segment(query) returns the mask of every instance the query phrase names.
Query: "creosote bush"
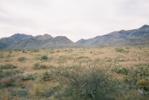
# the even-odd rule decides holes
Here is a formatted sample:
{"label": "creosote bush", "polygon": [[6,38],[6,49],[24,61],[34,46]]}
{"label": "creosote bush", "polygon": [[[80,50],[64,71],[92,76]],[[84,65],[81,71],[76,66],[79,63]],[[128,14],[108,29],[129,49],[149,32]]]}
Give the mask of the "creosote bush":
{"label": "creosote bush", "polygon": [[110,75],[108,75],[104,69],[101,69],[96,67],[94,68],[89,70],[85,70],[77,71],[76,69],[72,70],[64,70],[64,72],[62,74],[63,77],[65,77],[67,85],[67,89],[65,90],[64,95],[69,98],[76,100],[85,100],[89,99],[94,100],[101,100],[114,99],[116,95],[120,93],[120,87],[121,87],[118,80],[114,79],[111,78]]}

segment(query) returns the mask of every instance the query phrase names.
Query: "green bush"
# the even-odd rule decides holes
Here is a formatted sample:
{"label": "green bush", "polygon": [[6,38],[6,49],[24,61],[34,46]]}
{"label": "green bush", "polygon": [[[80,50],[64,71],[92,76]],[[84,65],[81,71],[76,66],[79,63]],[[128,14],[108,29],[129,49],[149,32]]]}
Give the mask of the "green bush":
{"label": "green bush", "polygon": [[128,84],[136,84],[138,80],[143,79],[148,79],[149,77],[149,64],[137,64],[139,65],[134,65],[136,66],[135,69],[131,69],[127,76],[124,77],[125,82]]}
{"label": "green bush", "polygon": [[65,96],[71,98],[75,100],[89,100],[87,99],[96,100],[107,100],[114,99],[116,94],[120,93],[120,90],[119,92],[121,85],[120,87],[119,81],[111,78],[110,75],[107,74],[105,70],[97,68],[92,68],[94,69],[83,71],[73,71],[67,72],[67,69],[63,74],[66,80],[65,83],[67,83],[67,88],[65,92],[64,93]]}

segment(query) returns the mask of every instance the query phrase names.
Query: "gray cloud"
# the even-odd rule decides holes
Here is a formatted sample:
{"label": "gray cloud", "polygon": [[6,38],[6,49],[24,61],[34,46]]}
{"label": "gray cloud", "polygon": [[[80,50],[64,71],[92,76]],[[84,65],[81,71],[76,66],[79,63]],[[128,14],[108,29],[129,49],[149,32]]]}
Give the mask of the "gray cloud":
{"label": "gray cloud", "polygon": [[149,12],[147,11],[149,8],[149,0],[0,0],[0,37],[7,36],[9,36],[13,34],[18,32],[30,34],[35,35],[48,33],[54,36],[60,35],[64,35],[75,41],[81,38],[88,38],[93,37],[98,35],[102,35],[108,33],[112,31],[123,29],[128,29],[137,28],[144,24],[148,24],[149,22],[148,17],[149,19]]}

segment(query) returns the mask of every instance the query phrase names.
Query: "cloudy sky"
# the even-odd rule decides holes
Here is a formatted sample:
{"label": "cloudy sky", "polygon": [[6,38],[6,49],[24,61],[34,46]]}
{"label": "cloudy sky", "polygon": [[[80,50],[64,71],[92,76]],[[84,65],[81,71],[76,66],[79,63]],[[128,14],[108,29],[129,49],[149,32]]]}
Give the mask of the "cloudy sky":
{"label": "cloudy sky", "polygon": [[41,35],[46,33],[55,36],[61,35],[66,36],[72,40],[75,41],[81,38],[85,38],[85,39],[100,35],[106,34],[110,32],[119,30],[124,29],[126,30],[131,29],[138,28],[145,24],[149,24],[149,0],[0,0],[0,38],[10,36],[16,33],[22,33],[34,35]]}

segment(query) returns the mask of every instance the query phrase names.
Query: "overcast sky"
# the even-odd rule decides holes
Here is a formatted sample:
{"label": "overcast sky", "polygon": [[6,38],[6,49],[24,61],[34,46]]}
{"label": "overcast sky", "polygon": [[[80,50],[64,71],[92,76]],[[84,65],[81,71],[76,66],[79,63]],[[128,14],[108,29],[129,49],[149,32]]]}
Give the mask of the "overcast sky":
{"label": "overcast sky", "polygon": [[85,38],[85,39],[94,37],[98,35],[101,35],[106,34],[113,31],[117,31],[123,29],[127,30],[130,29],[138,28],[145,24],[149,24],[149,0],[0,0],[0,38],[10,36],[16,33],[22,33],[34,35],[41,35],[46,33],[51,35],[54,36],[63,35],[61,36],[66,36],[70,39],[74,41],[75,41],[81,38]]}

